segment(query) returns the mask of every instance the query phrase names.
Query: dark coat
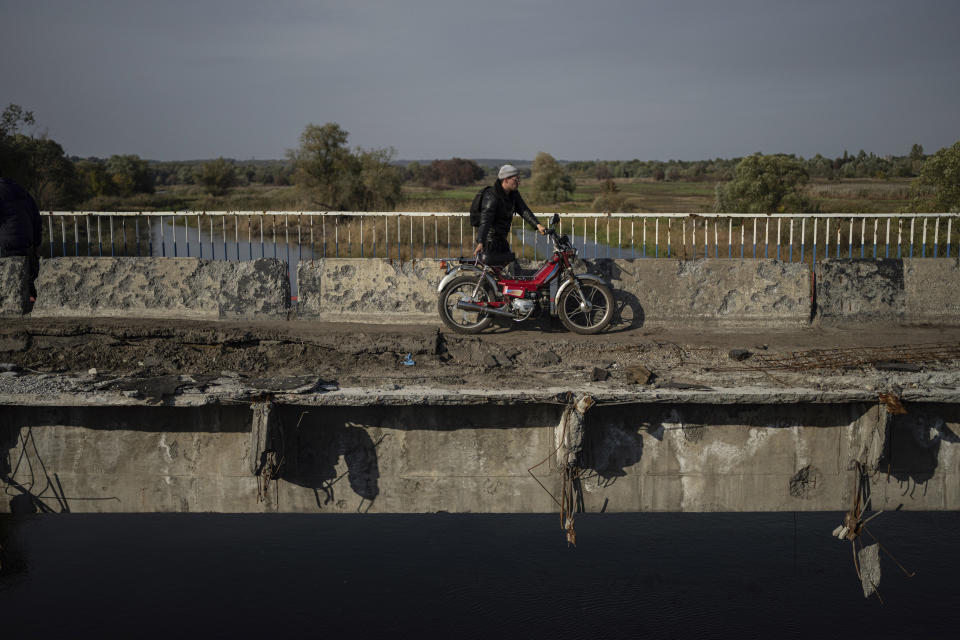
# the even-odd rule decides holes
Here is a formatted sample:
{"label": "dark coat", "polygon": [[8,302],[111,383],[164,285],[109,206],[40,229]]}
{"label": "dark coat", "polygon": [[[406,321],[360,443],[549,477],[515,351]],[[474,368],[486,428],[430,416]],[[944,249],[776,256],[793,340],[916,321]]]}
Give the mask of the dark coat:
{"label": "dark coat", "polygon": [[507,193],[502,187],[498,179],[491,188],[485,190],[481,203],[481,220],[478,229],[477,239],[484,244],[484,251],[508,251],[508,238],[514,213],[518,214],[535,230],[539,222],[521,197],[518,191]]}
{"label": "dark coat", "polygon": [[41,221],[37,205],[29,194],[18,184],[8,178],[0,178],[0,256],[27,256],[35,254],[35,249],[41,242]]}

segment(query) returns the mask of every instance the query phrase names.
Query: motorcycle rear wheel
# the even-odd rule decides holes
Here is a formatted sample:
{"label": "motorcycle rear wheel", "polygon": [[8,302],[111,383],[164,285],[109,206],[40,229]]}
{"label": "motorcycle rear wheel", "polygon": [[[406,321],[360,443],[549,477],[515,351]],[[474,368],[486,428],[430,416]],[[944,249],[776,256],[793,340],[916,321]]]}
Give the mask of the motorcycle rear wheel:
{"label": "motorcycle rear wheel", "polygon": [[[455,332],[472,334],[478,333],[488,327],[493,321],[492,316],[486,313],[458,309],[456,305],[460,300],[471,301],[471,297],[477,285],[477,276],[464,275],[451,280],[438,296],[438,310],[443,323]],[[472,302],[490,302],[493,298],[486,283],[481,282],[476,298],[472,298]]]}
{"label": "motorcycle rear wheel", "polygon": [[584,280],[580,282],[581,295],[574,286],[570,286],[564,290],[557,302],[559,316],[565,327],[571,331],[580,334],[595,334],[600,332],[608,326],[612,320],[614,311],[614,301],[612,291],[602,283]]}

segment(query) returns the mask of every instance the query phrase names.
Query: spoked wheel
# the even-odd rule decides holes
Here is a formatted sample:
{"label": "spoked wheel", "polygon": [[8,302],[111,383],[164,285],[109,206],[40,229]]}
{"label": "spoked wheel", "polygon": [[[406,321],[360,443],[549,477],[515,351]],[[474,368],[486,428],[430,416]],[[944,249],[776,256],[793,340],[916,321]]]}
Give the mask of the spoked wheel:
{"label": "spoked wheel", "polygon": [[[477,289],[477,277],[466,275],[453,279],[441,292],[438,299],[438,310],[444,324],[453,330],[462,333],[478,333],[490,325],[493,319],[488,313],[470,311],[457,308],[457,304],[460,300],[476,302],[488,302],[493,298],[484,282]],[[476,297],[471,297],[476,289]]]}
{"label": "spoked wheel", "polygon": [[569,330],[579,334],[597,334],[610,324],[614,311],[614,302],[612,292],[605,284],[585,280],[580,282],[580,292],[573,285],[565,289],[558,300],[558,310],[561,321]]}

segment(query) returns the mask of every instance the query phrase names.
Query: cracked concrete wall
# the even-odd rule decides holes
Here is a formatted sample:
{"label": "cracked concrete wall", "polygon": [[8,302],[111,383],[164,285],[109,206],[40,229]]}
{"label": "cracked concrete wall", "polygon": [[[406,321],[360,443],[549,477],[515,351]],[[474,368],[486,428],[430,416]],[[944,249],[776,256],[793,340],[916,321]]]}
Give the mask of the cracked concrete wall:
{"label": "cracked concrete wall", "polygon": [[[588,263],[590,271],[602,275],[612,283],[619,306],[619,323],[635,326],[650,324],[709,324],[723,326],[799,326],[810,322],[810,270],[804,265],[771,261],[713,259],[689,261],[671,260],[621,260],[599,259]],[[325,259],[312,262],[301,262],[298,268],[299,315],[329,320],[375,322],[438,320],[436,308],[436,287],[444,273],[436,260],[419,260],[403,262],[374,259]],[[521,266],[528,272],[540,265],[525,260]]]}
{"label": "cracked concrete wall", "polygon": [[[381,513],[464,512],[555,512],[556,503],[526,471],[541,462],[535,476],[557,496],[561,487],[554,454],[562,406],[531,404],[507,406],[277,407],[285,463],[280,480],[265,487],[250,471],[250,451],[256,444],[250,407],[243,405],[197,407],[12,407],[0,431],[0,472],[34,491],[52,510],[60,510],[48,479],[36,477],[37,468],[58,479],[72,512],[146,512],[157,511]],[[580,484],[585,511],[846,511],[851,505],[857,481],[852,461],[869,458],[873,509],[960,510],[960,408],[957,404],[910,403],[907,414],[889,417],[878,403],[757,405],[639,404],[597,407],[587,412]],[[10,510],[9,498],[0,502],[0,511]]]}
{"label": "cracked concrete wall", "polygon": [[905,321],[909,323],[931,323],[943,325],[960,325],[960,259],[940,258],[922,258],[920,259],[903,259],[904,267]]}
{"label": "cracked concrete wall", "polygon": [[418,259],[410,261],[356,258],[324,259],[313,261],[301,261],[298,266],[298,316],[330,320],[379,323],[432,321],[439,323],[436,289],[444,273],[438,261]]}
{"label": "cracked concrete wall", "polygon": [[900,259],[830,259],[816,263],[816,314],[825,325],[845,321],[902,323],[905,311],[904,264]]}
{"label": "cracked concrete wall", "polygon": [[0,259],[0,317],[20,316],[27,312],[29,296],[29,283],[27,257],[6,257]]}
{"label": "cracked concrete wall", "polygon": [[36,284],[38,295],[32,314],[44,317],[141,317],[203,319],[250,317],[285,317],[289,304],[290,289],[284,262],[268,258],[242,262],[211,261],[193,258],[70,257],[42,260]]}
{"label": "cracked concrete wall", "polygon": [[620,312],[620,323],[635,326],[664,324],[690,326],[707,325],[724,327],[761,326],[801,326],[809,323],[811,314],[810,273],[808,265],[770,260],[705,259],[684,261],[668,259],[607,260],[590,261],[590,270],[607,278],[613,285]]}
{"label": "cracked concrete wall", "polygon": [[[270,258],[243,262],[210,261],[193,258],[109,258],[75,257],[42,260],[37,282],[38,298],[32,313],[44,317],[144,317],[202,319],[270,317],[284,318],[289,310],[289,283],[284,262]],[[686,261],[668,259],[632,260],[601,259],[589,262],[589,269],[611,281],[618,305],[617,324],[634,327],[647,325],[743,327],[804,326],[811,318],[809,265],[766,260],[706,259]],[[960,323],[960,266],[957,259],[825,260],[816,265],[816,312],[824,324],[859,322],[929,323],[953,325]],[[416,322],[440,323],[436,310],[436,286],[444,273],[436,260],[324,259],[298,264],[299,302],[296,315],[304,318],[375,323]],[[26,278],[18,258],[0,259],[0,315],[21,315],[26,306]]]}
{"label": "cracked concrete wall", "polygon": [[816,264],[816,299],[817,315],[825,325],[847,322],[960,325],[960,264],[956,258],[915,258],[911,259],[848,259],[826,260]]}

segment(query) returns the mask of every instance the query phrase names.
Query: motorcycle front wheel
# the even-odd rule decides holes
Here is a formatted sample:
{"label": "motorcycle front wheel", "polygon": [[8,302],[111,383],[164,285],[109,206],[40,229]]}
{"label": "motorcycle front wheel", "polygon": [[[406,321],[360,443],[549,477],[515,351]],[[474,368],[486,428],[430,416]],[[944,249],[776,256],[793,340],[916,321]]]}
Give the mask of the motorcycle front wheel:
{"label": "motorcycle front wheel", "polygon": [[580,282],[580,292],[573,285],[566,288],[557,301],[558,311],[561,321],[567,329],[579,334],[596,334],[606,328],[612,320],[614,311],[614,303],[612,291],[604,284],[585,280]]}
{"label": "motorcycle front wheel", "polygon": [[[438,310],[443,323],[452,330],[461,333],[477,333],[488,327],[494,319],[487,313],[470,311],[457,308],[457,303],[461,300],[478,303],[492,301],[492,296],[484,282],[477,288],[477,276],[465,275],[452,279],[441,292],[438,298]],[[477,292],[476,298],[472,298],[475,288]]]}

